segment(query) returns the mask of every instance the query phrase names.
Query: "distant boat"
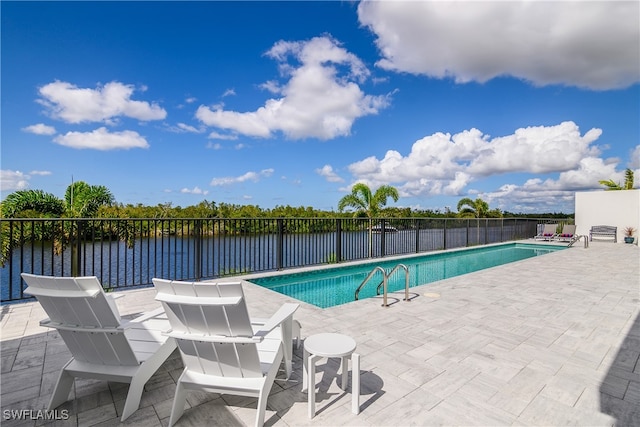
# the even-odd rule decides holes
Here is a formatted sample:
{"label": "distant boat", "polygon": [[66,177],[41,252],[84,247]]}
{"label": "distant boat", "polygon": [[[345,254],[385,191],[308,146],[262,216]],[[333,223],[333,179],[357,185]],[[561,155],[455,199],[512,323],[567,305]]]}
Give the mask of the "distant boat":
{"label": "distant boat", "polygon": [[[372,227],[372,233],[374,233],[379,234],[383,232],[383,229],[382,224],[378,224]],[[384,228],[384,232],[387,233],[393,233],[398,232],[398,229],[389,225],[385,225]]]}

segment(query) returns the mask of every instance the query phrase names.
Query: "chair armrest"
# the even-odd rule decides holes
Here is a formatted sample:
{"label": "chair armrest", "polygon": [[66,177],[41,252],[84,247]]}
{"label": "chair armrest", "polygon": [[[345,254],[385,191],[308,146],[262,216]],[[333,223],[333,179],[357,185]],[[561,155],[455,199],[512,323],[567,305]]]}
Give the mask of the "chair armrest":
{"label": "chair armrest", "polygon": [[261,343],[264,337],[255,335],[251,337],[237,336],[239,337],[231,337],[216,335],[208,335],[178,332],[172,330],[167,332],[163,332],[162,335],[172,338],[193,341],[220,343],[254,344]]}
{"label": "chair armrest", "polygon": [[158,293],[155,298],[158,301],[169,303],[200,306],[203,305],[238,305],[242,299],[242,296],[224,297],[203,297],[192,295],[187,296],[185,295],[178,295],[162,293]]}
{"label": "chair armrest", "polygon": [[293,315],[298,308],[299,308],[299,304],[291,303],[286,303],[282,305],[282,307],[257,331],[256,331],[255,335],[262,336],[266,335],[274,329],[279,326],[286,321],[292,321]]}
{"label": "chair armrest", "polygon": [[84,327],[76,325],[67,325],[53,322],[49,318],[40,321],[40,326],[54,328],[58,330],[62,330],[78,332],[103,333],[124,333],[125,327],[121,326],[104,328]]}

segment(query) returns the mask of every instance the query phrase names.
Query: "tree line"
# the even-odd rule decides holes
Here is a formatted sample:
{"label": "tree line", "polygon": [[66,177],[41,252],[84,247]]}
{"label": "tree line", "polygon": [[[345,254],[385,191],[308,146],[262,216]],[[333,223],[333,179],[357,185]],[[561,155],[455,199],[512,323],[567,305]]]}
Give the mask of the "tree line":
{"label": "tree line", "polygon": [[572,215],[561,212],[534,213],[528,214],[491,209],[488,203],[482,199],[463,198],[458,202],[457,211],[436,209],[415,209],[407,207],[386,206],[388,198],[397,203],[399,197],[397,189],[391,186],[381,186],[374,192],[367,185],[360,183],[354,185],[351,192],[338,201],[338,211],[321,210],[308,206],[277,205],[273,208],[262,208],[258,205],[246,204],[234,204],[204,200],[195,205],[183,207],[167,203],[150,206],[140,204],[127,204],[117,203],[112,193],[106,186],[89,184],[78,180],[70,185],[61,199],[50,193],[35,189],[19,190],[10,194],[0,204],[0,211],[3,218],[108,218],[117,219],[138,218],[161,219],[192,218],[327,218],[354,217],[373,218],[377,217],[394,218],[491,218],[509,217],[564,218]]}

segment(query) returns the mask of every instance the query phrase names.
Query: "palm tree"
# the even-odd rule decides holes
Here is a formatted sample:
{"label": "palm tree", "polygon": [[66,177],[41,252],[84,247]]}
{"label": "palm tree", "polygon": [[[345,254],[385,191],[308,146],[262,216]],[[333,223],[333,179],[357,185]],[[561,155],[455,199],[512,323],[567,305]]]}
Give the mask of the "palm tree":
{"label": "palm tree", "polygon": [[2,203],[2,215],[6,218],[10,218],[20,216],[27,211],[32,216],[34,215],[42,217],[57,217],[62,215],[65,211],[65,207],[63,202],[53,194],[45,192],[41,190],[20,190],[8,195]]}
{"label": "palm tree", "polygon": [[625,190],[629,190],[634,188],[634,173],[632,169],[628,168],[625,171]]}
{"label": "palm tree", "polygon": [[369,187],[363,183],[356,183],[352,188],[352,192],[341,199],[338,204],[338,210],[342,212],[345,208],[350,207],[355,209],[355,215],[363,213],[370,219],[378,215],[382,207],[386,206],[387,200],[390,196],[396,203],[399,197],[397,189],[388,185],[384,185],[380,187],[373,194]]}
{"label": "palm tree", "polygon": [[82,181],[78,181],[71,184],[67,189],[65,193],[65,205],[68,216],[72,217],[83,218],[94,217],[97,213],[100,206],[113,204],[114,200],[112,193],[104,186],[92,186]]}
{"label": "palm tree", "polygon": [[[105,186],[92,186],[82,181],[77,181],[68,187],[65,194],[65,200],[61,200],[54,195],[40,190],[20,190],[8,195],[1,205],[2,216],[6,218],[24,217],[57,218],[63,217],[72,218],[87,218],[94,217],[101,206],[111,205],[115,200],[112,194]],[[39,223],[27,232],[36,235],[42,240],[52,240],[57,252],[61,252],[68,243],[72,240],[74,232],[72,222],[64,221],[56,225],[45,222]],[[0,252],[0,265],[3,265],[12,246],[20,243],[15,236],[10,240],[4,223],[1,231],[3,243]],[[30,237],[25,235],[22,239],[27,239]]]}
{"label": "palm tree", "polygon": [[338,210],[342,212],[347,207],[355,209],[354,216],[366,215],[369,220],[369,256],[372,257],[372,221],[374,217],[378,216],[382,207],[386,206],[387,199],[392,198],[396,203],[399,197],[398,191],[395,187],[388,185],[380,186],[374,193],[365,183],[356,183],[352,188],[352,192],[341,199],[338,204]]}
{"label": "palm tree", "polygon": [[489,210],[489,204],[481,198],[476,198],[474,201],[470,198],[464,198],[459,201],[457,206],[458,212],[458,216],[462,218],[476,218],[477,238],[477,242],[480,243],[479,233],[479,218],[487,217]]}
{"label": "palm tree", "polygon": [[22,216],[28,212],[30,216],[45,217],[65,217],[87,218],[95,216],[100,206],[113,204],[114,200],[112,193],[104,186],[92,186],[82,181],[78,181],[72,184],[66,189],[64,201],[52,194],[39,190],[20,190],[10,194],[2,203],[2,216],[8,218]]}
{"label": "palm tree", "polygon": [[613,190],[630,190],[634,188],[634,173],[632,169],[628,168],[625,171],[625,181],[623,187],[618,183],[614,182],[613,179],[605,180],[600,180],[599,183],[607,188],[604,189],[608,191]]}
{"label": "palm tree", "polygon": [[458,203],[457,208],[458,212],[458,216],[462,218],[481,218],[485,217],[489,211],[489,206],[487,202],[480,198],[477,198],[475,201],[469,198],[462,198]]}

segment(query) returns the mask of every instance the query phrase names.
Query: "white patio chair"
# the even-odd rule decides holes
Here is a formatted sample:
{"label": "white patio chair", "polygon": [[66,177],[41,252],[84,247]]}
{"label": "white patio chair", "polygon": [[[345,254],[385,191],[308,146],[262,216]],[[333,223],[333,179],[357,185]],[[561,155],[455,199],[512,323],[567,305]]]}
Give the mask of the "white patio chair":
{"label": "white patio chair", "polygon": [[[201,282],[171,281],[164,279],[153,278],[153,284],[172,284],[178,287],[192,287],[194,292],[201,296],[240,296],[244,298],[244,294],[242,286],[243,281],[229,281],[221,283],[223,287],[215,286],[215,282]],[[301,341],[301,326],[299,322],[291,317],[276,330],[280,332],[284,348],[284,360],[286,379],[288,380],[292,374],[293,368],[292,360],[293,356],[293,340],[296,340],[296,347],[300,349]],[[269,319],[263,318],[249,318],[254,331],[262,329]],[[183,291],[179,288],[175,292],[179,294],[193,291]],[[165,289],[170,289],[170,286]]]}
{"label": "white patio chair", "polygon": [[177,347],[174,339],[162,335],[170,326],[162,307],[130,321],[121,319],[114,299],[105,293],[97,277],[52,277],[21,273],[22,277],[28,286],[23,292],[35,296],[49,317],[39,323],[43,327],[56,328],[72,355],[70,361],[62,368],[47,410],[52,410],[69,399],[69,393],[76,377],[126,383],[130,384],[121,419],[125,420],[138,409],[145,384]]}
{"label": "white patio chair", "polygon": [[556,239],[555,240],[562,242],[570,242],[576,239],[575,233],[576,231],[576,225],[572,224],[564,224],[561,233],[556,235]]}
{"label": "white patio chair", "polygon": [[267,399],[283,357],[283,347],[281,334],[278,328],[291,330],[293,313],[297,310],[298,304],[285,304],[258,330],[254,332],[243,295],[237,292],[241,282],[227,283],[185,283],[154,279],[157,294],[156,299],[162,302],[172,327],[168,335],[177,341],[185,368],[178,381],[170,418],[169,426],[174,425],[184,412],[187,390],[202,390],[208,392],[258,397],[256,421],[255,426],[262,426],[264,422]]}
{"label": "white patio chair", "polygon": [[544,227],[542,231],[533,238],[536,240],[551,241],[555,239],[557,236],[556,230],[557,226],[556,224],[544,224]]}

